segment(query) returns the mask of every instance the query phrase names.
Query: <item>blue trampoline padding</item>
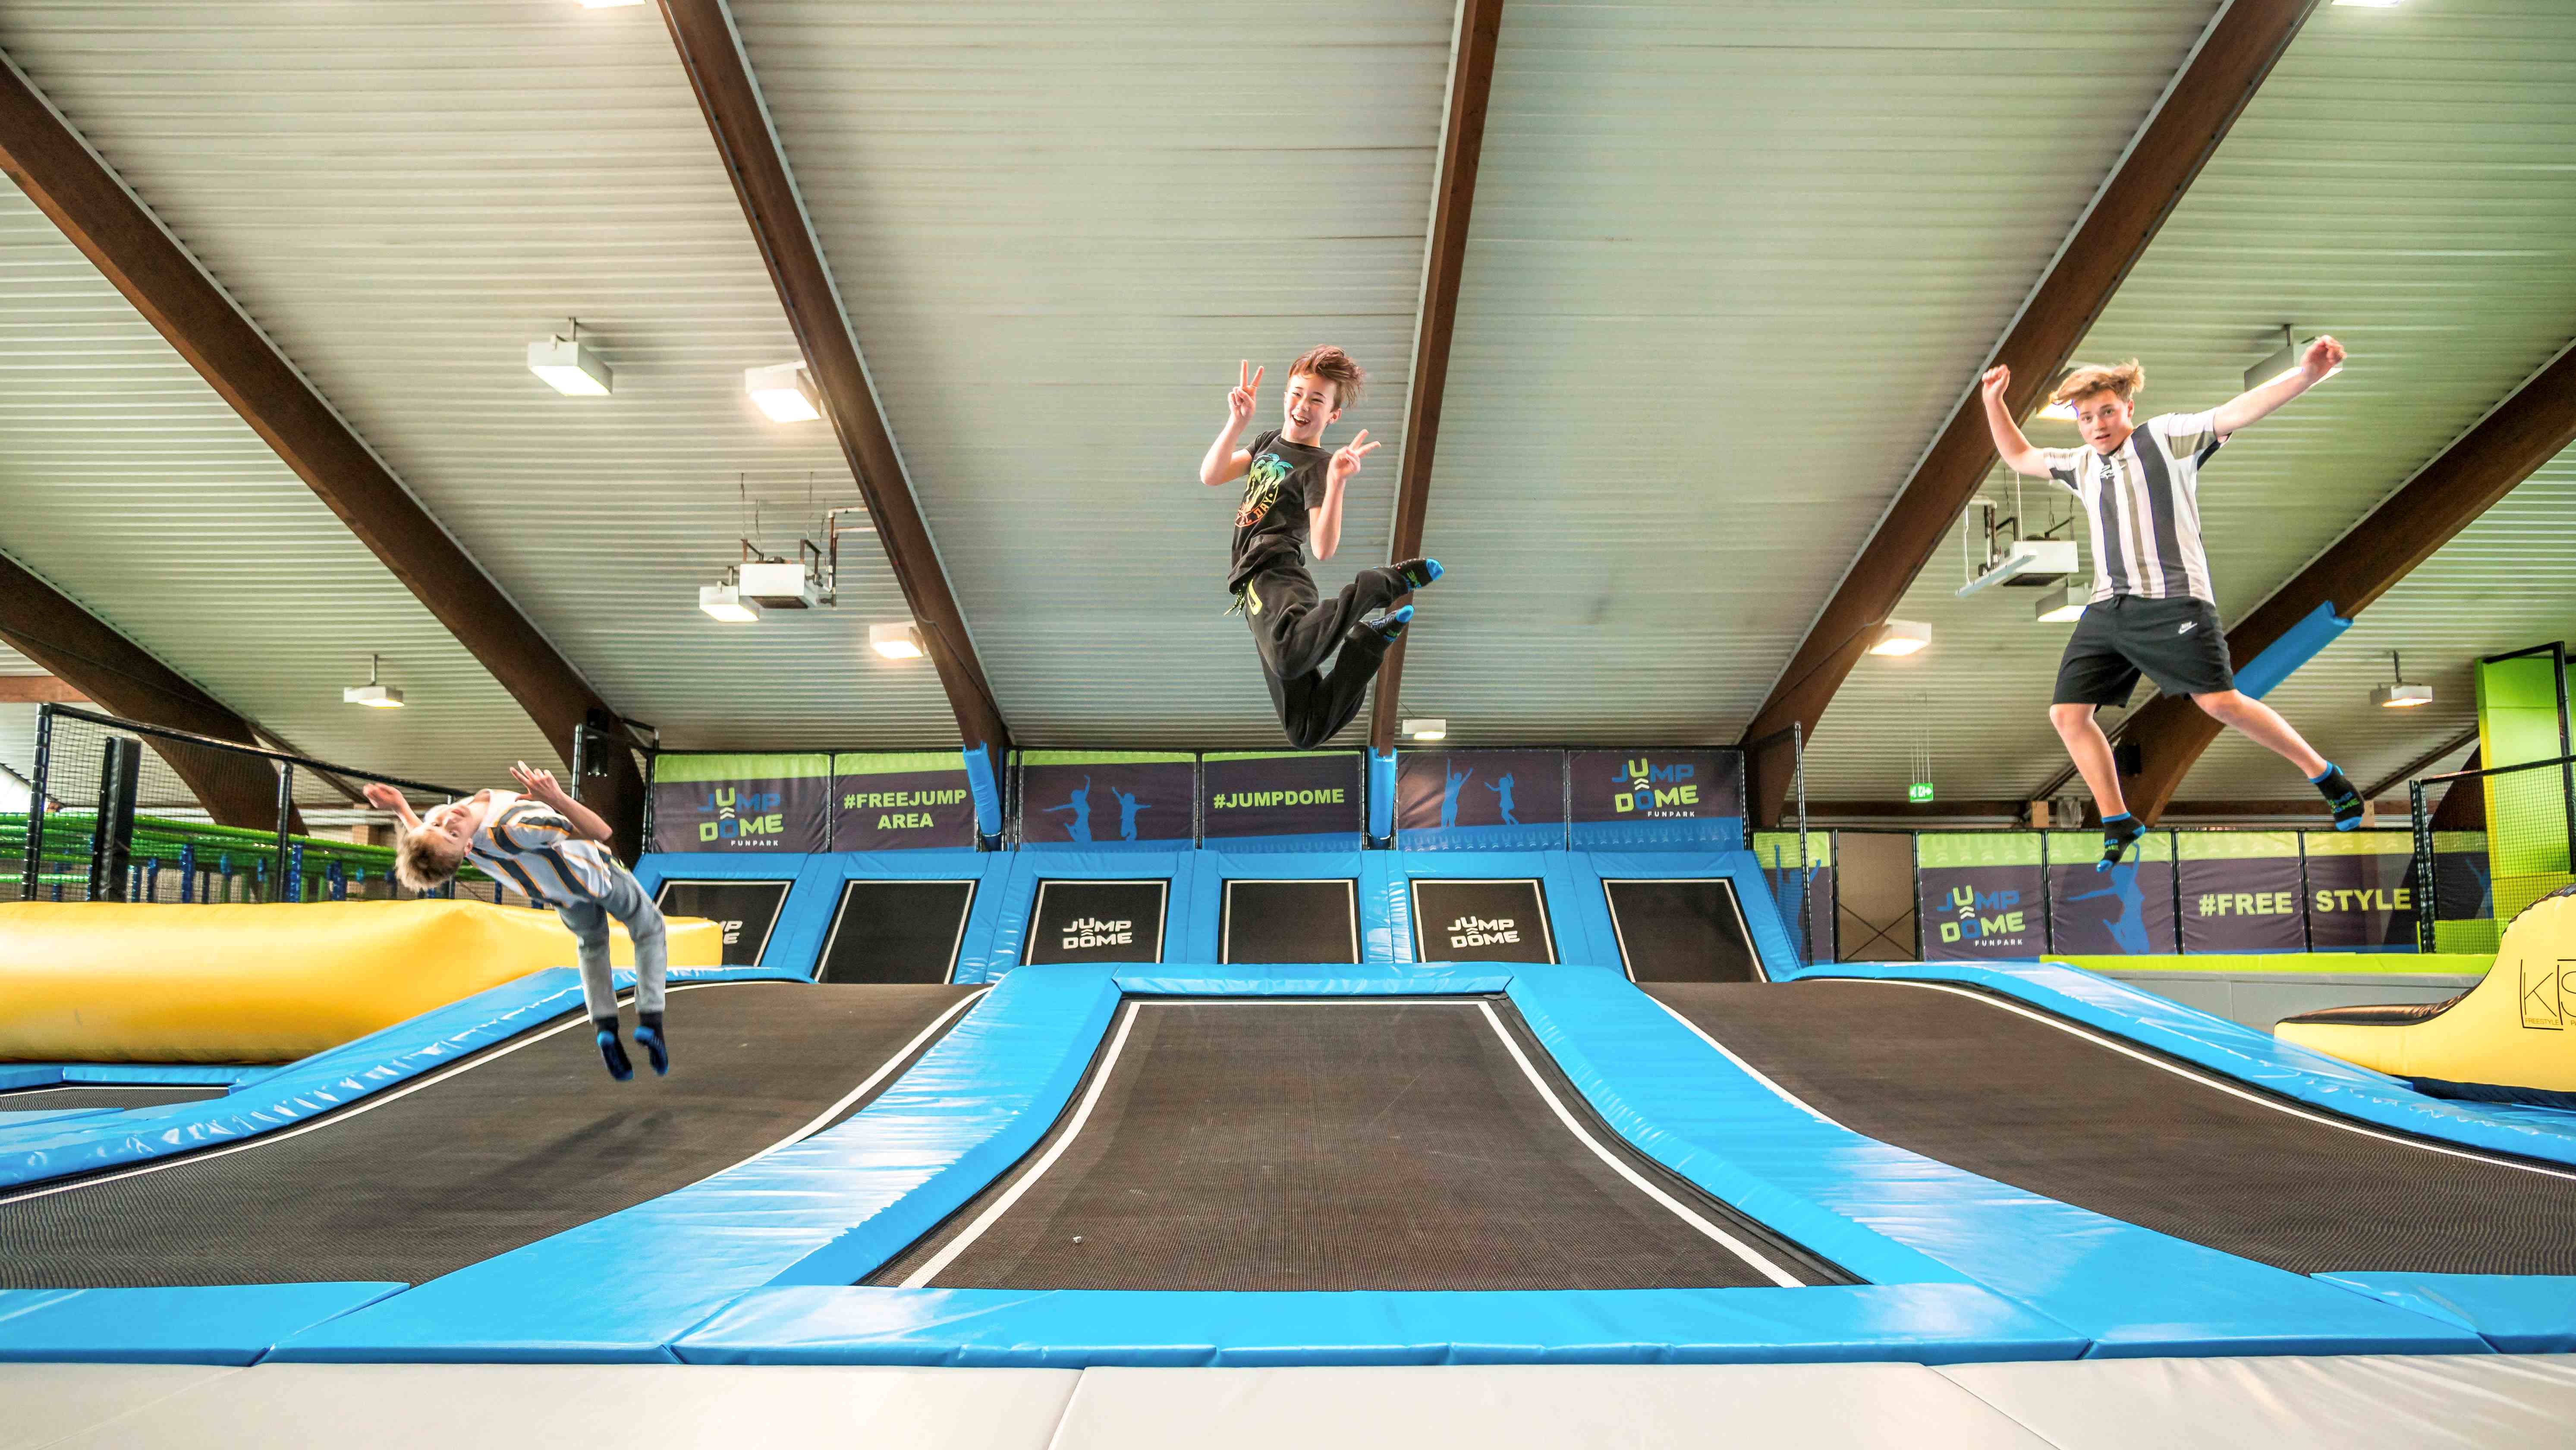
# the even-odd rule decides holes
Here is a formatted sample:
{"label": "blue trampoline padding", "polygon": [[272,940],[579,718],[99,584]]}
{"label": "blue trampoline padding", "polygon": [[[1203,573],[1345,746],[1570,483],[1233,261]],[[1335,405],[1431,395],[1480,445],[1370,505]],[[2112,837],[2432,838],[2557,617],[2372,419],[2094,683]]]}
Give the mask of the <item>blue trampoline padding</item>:
{"label": "blue trampoline padding", "polygon": [[1203,871],[1202,852],[1157,850],[1097,851],[1068,846],[1009,852],[999,876],[987,877],[988,887],[998,884],[998,905],[986,960],[986,980],[996,980],[1020,964],[1039,884],[1046,880],[1169,880],[1162,959],[1180,960],[1185,940],[1182,929],[1192,918],[1197,884]]}
{"label": "blue trampoline padding", "polygon": [[1858,1135],[1774,1093],[1624,979],[1582,968],[1519,966],[1508,994],[1570,1080],[1609,1125],[1645,1153],[1716,1196],[1874,1284],[1975,1281],[2089,1337],[2096,1355],[2482,1351],[2484,1343],[2451,1325],[2365,1301],[2299,1276],[2050,1200]]}
{"label": "blue trampoline padding", "polygon": [[2576,1277],[2413,1273],[2340,1273],[2316,1276],[2323,1280],[2398,1306],[2460,1324],[2476,1332],[2501,1353],[2562,1353],[2576,1350]]}
{"label": "blue trampoline padding", "polygon": [[745,1296],[672,1342],[683,1362],[703,1364],[860,1364],[1029,1368],[1596,1363],[1644,1364],[1899,1361],[1928,1364],[2076,1358],[2086,1341],[2062,1326],[1971,1284],[1566,1292],[1154,1292],[772,1288]]}
{"label": "blue trampoline padding", "polygon": [[1406,851],[1445,852],[1563,851],[1568,845],[1568,826],[1562,821],[1548,824],[1459,826],[1401,829],[1397,835],[1397,846]]}
{"label": "blue trampoline padding", "polygon": [[2487,1104],[2428,1097],[2396,1079],[2192,1008],[2127,983],[2062,964],[2033,961],[1817,965],[1795,974],[1802,977],[1937,981],[1984,987],[2062,1017],[2350,1119],[2427,1137],[2548,1162],[2576,1165],[2576,1138],[2555,1122],[2488,1110]]}
{"label": "blue trampoline padding", "polygon": [[865,1110],[823,1133],[677,1191],[457,1271],[354,1315],[324,1324],[280,1345],[274,1359],[309,1361],[667,1362],[670,1340],[745,1292],[776,1283],[849,1285],[903,1250],[1032,1148],[1070,1100],[1114,1012],[1120,993],[1107,966],[1065,964],[1016,970]]}
{"label": "blue trampoline padding", "polygon": [[[1576,916],[1588,942],[1582,957],[1560,949],[1562,957],[1624,970],[1602,883],[1606,879],[1726,879],[1732,884],[1755,948],[1767,972],[1775,979],[1792,973],[1801,965],[1777,910],[1758,858],[1747,850],[1687,850],[1575,851],[1568,857],[1568,868],[1575,884],[1573,912],[1559,911],[1557,917]],[[1573,935],[1570,927],[1560,935]]]}
{"label": "blue trampoline padding", "polygon": [[[1569,853],[1563,850],[1406,850],[1372,853],[1386,875],[1376,883],[1363,879],[1363,931],[1384,930],[1396,961],[1415,960],[1410,885],[1414,879],[1539,879],[1549,914],[1549,927],[1559,961],[1602,965],[1588,929],[1579,925],[1580,895]],[[1615,972],[1618,963],[1614,949],[1607,963]]]}
{"label": "blue trampoline padding", "polygon": [[1384,908],[1385,882],[1392,873],[1389,853],[1348,849],[1326,852],[1270,852],[1236,849],[1236,842],[1199,851],[1186,904],[1175,901],[1175,930],[1167,941],[1165,959],[1177,962],[1216,962],[1222,955],[1223,899],[1227,880],[1292,880],[1345,879],[1354,881],[1362,962],[1398,961]]}
{"label": "blue trampoline padding", "polygon": [[1671,850],[1694,851],[1743,850],[1748,842],[1743,816],[1714,816],[1688,819],[1628,819],[1598,822],[1575,821],[1569,825],[1569,845],[1575,850]]}
{"label": "blue trampoline padding", "polygon": [[189,1363],[246,1366],[258,1362],[278,1339],[396,1295],[408,1286],[397,1282],[312,1282],[304,1283],[200,1287],[100,1288],[69,1290],[0,1290],[0,1361],[75,1361],[141,1363]]}
{"label": "blue trampoline padding", "polygon": [[1373,843],[1386,843],[1393,834],[1397,776],[1395,751],[1389,749],[1384,751],[1371,750],[1366,757],[1365,795],[1367,814],[1367,836]]}
{"label": "blue trampoline padding", "polygon": [[1362,834],[1356,830],[1334,832],[1207,837],[1201,849],[1214,849],[1251,854],[1289,854],[1315,852],[1352,852],[1362,849]]}
{"label": "blue trampoline padding", "polygon": [[0,1066],[0,1091],[55,1085],[62,1082],[65,1064],[8,1064]]}
{"label": "blue trampoline padding", "polygon": [[979,882],[953,978],[962,984],[985,980],[993,929],[1002,914],[1003,888],[1011,855],[960,848],[931,849],[818,854],[805,858],[763,962],[796,971],[809,980],[820,970],[821,954],[845,883],[852,880],[973,880]]}
{"label": "blue trampoline padding", "polygon": [[648,900],[655,897],[666,880],[781,880],[792,883],[758,965],[793,972],[811,978],[831,908],[830,900],[817,900],[823,893],[806,889],[801,880],[810,862],[823,858],[802,853],[739,852],[655,852],[641,856],[632,871]]}
{"label": "blue trampoline padding", "polygon": [[961,751],[969,783],[979,837],[989,841],[1003,833],[1003,816],[1001,794],[996,778],[992,753],[988,747],[966,744]]}
{"label": "blue trampoline padding", "polygon": [[87,1117],[122,1111],[111,1107],[70,1108],[66,1109],[8,1109],[4,1100],[0,1100],[0,1144],[4,1144],[8,1133],[23,1130],[35,1124],[57,1122],[68,1118]]}
{"label": "blue trampoline padding", "polygon": [[571,969],[550,967],[299,1061],[219,1099],[126,1110],[101,1119],[70,1120],[0,1142],[0,1187],[130,1163],[256,1136],[324,1113],[420,1074],[440,1068],[581,1006],[579,976]]}
{"label": "blue trampoline padding", "polygon": [[1332,997],[1491,994],[1505,992],[1519,966],[1500,963],[1421,964],[1227,965],[1116,968],[1116,982],[1123,993],[1148,996],[1245,996]]}
{"label": "blue trampoline padding", "polygon": [[286,1065],[270,1064],[172,1064],[104,1063],[96,1064],[65,1064],[62,1069],[63,1082],[102,1085],[200,1085],[229,1087],[258,1078],[272,1076]]}

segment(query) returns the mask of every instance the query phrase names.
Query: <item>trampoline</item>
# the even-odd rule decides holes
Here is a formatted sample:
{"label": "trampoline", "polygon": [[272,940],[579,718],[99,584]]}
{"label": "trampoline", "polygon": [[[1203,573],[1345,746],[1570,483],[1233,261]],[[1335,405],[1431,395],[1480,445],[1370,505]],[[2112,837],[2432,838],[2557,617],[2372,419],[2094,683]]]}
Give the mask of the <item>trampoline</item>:
{"label": "trampoline", "polygon": [[1220,962],[1254,964],[1318,963],[1357,964],[1360,956],[1356,882],[1348,878],[1279,880],[1228,879],[1224,884],[1220,923]]}
{"label": "trampoline", "polygon": [[427,1280],[687,1185],[855,1113],[960,1016],[977,988],[936,986],[837,987],[751,982],[675,988],[670,1008],[675,1061],[671,1076],[618,1083],[604,1073],[580,1012],[492,1047],[422,1081],[370,1095],[326,1117],[230,1146],[0,1195],[0,1289]]}
{"label": "trampoline", "polygon": [[1637,1155],[1594,1120],[1502,999],[1129,998],[1064,1117],[1023,1161],[865,1282],[900,1287],[1158,1290],[1550,1290],[1801,1285],[1849,1281],[1849,1277]]}
{"label": "trampoline", "polygon": [[1732,881],[1722,878],[1604,879],[1604,895],[1622,965],[1630,980],[1637,982],[1746,982],[1766,980]]}
{"label": "trampoline", "polygon": [[1552,963],[1558,960],[1543,885],[1536,878],[1415,878],[1410,885],[1417,959],[1423,961],[1486,961]]}
{"label": "trampoline", "polygon": [[1083,962],[1153,963],[1162,961],[1166,911],[1172,883],[1166,879],[1128,880],[1049,879],[1038,883],[1029,927],[1026,960],[1033,964]]}
{"label": "trampoline", "polygon": [[973,880],[853,880],[845,882],[822,953],[817,979],[827,983],[945,983],[954,979],[978,884]]}
{"label": "trampoline", "polygon": [[760,966],[793,883],[783,879],[707,879],[665,878],[656,892],[654,904],[664,915],[701,918],[718,922],[722,929],[724,966]]}
{"label": "trampoline", "polygon": [[1948,984],[1822,980],[1775,985],[1649,984],[1644,990],[1783,1091],[1853,1131],[2001,1182],[2202,1245],[2299,1273],[2368,1272],[2576,1275],[2576,1170],[2519,1162],[2338,1119],[2064,1022],[2024,1005]]}

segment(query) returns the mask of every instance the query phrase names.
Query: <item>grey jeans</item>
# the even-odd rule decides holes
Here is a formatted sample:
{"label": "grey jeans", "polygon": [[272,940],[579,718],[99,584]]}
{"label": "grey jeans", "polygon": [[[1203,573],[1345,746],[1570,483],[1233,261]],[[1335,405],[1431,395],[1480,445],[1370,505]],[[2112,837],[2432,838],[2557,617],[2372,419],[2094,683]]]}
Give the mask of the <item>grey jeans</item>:
{"label": "grey jeans", "polygon": [[630,873],[617,868],[604,901],[558,907],[559,917],[577,938],[581,979],[589,1014],[594,1021],[613,1021],[618,1014],[611,969],[609,920],[612,916],[625,925],[634,949],[638,1012],[658,1014],[663,1010],[667,964],[664,919]]}

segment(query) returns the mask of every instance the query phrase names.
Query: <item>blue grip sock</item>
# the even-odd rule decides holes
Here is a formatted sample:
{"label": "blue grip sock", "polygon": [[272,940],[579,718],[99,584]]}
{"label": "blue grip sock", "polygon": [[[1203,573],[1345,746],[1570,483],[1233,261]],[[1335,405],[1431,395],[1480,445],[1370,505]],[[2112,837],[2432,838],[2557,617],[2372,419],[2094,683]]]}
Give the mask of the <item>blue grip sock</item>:
{"label": "blue grip sock", "polygon": [[668,1049],[662,1013],[639,1013],[639,1025],[635,1035],[636,1043],[646,1051],[656,1076],[666,1075],[669,1069]]}
{"label": "blue grip sock", "polygon": [[2350,831],[2359,828],[2364,812],[2364,804],[2357,790],[2338,767],[2330,763],[2322,775],[2310,778],[2328,804],[2331,812],[2334,828],[2339,831]]}
{"label": "blue grip sock", "polygon": [[1402,577],[1408,590],[1418,590],[1438,580],[1446,572],[1438,560],[1426,558],[1416,558],[1403,561],[1393,566]]}
{"label": "blue grip sock", "polygon": [[1414,607],[1408,604],[1388,612],[1374,619],[1362,621],[1358,627],[1372,630],[1390,645],[1400,638],[1414,616]]}
{"label": "blue grip sock", "polygon": [[631,1080],[634,1074],[631,1062],[620,1039],[618,1028],[614,1022],[596,1025],[595,1042],[610,1075],[620,1082]]}

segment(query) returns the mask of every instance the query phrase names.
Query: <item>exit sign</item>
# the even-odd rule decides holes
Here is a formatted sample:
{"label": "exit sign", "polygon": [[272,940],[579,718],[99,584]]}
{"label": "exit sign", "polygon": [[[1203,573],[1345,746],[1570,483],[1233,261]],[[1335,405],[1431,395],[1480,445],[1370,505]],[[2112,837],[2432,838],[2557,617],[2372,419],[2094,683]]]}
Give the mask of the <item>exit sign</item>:
{"label": "exit sign", "polygon": [[1913,803],[1929,803],[1935,799],[1933,783],[1928,782],[1918,782],[1908,785],[1908,802]]}

